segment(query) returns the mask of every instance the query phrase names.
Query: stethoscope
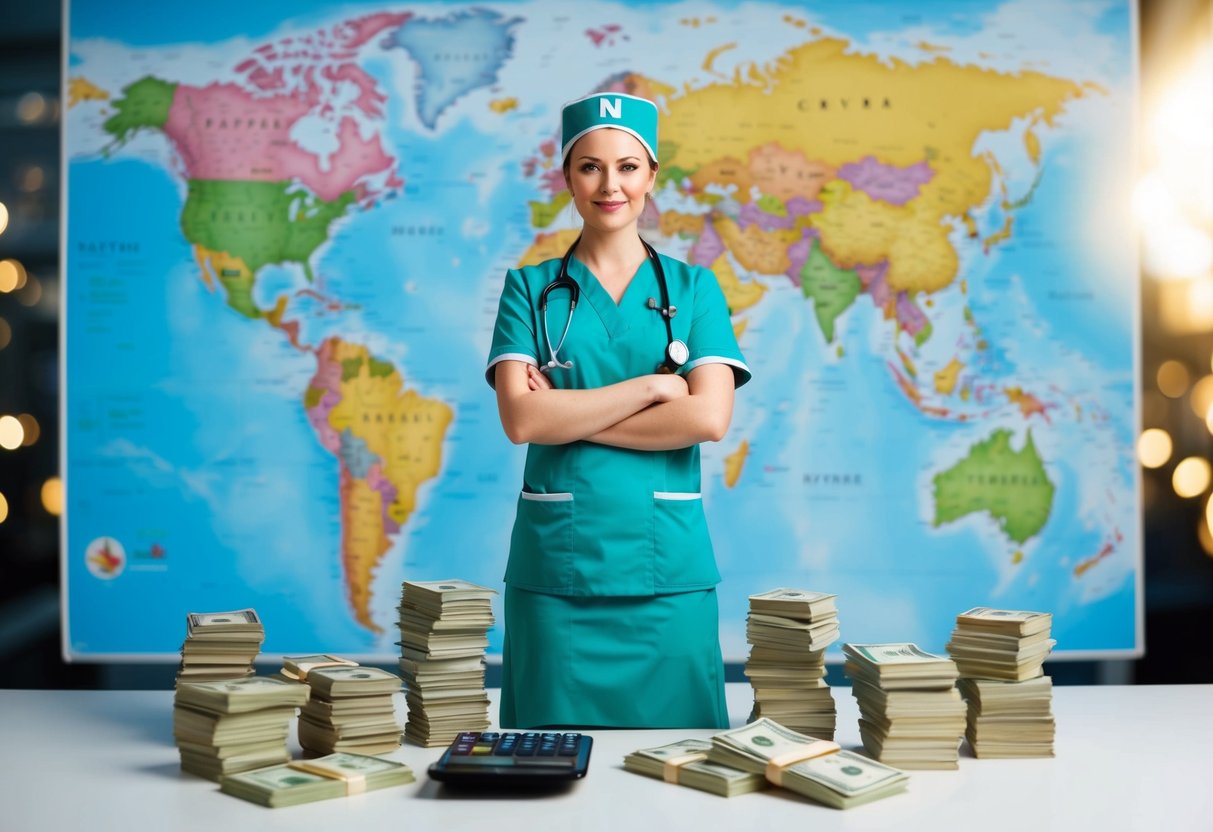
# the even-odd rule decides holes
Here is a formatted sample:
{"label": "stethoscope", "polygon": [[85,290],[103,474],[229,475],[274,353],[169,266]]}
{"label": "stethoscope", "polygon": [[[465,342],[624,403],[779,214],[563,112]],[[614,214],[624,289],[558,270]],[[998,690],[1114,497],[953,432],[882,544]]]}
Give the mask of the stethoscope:
{"label": "stethoscope", "polygon": [[[568,264],[581,238],[577,238],[563,256],[557,277],[545,287],[540,296],[540,313],[545,341],[550,357],[540,368],[542,372],[549,373],[556,368],[569,369],[574,365],[571,360],[561,361],[557,354],[563,347],[580,294],[579,285],[568,276]],[[667,285],[662,264],[656,250],[645,241],[640,239],[654,267],[661,297],[661,306],[651,296],[647,301],[648,308],[659,311],[664,321],[667,333],[667,344],[664,361],[657,367],[657,373],[676,373],[689,359],[689,350],[684,341],[674,338],[671,321],[678,309],[670,303]],[[553,348],[547,324],[548,298],[552,290],[566,288],[570,294],[568,318],[557,344]]]}

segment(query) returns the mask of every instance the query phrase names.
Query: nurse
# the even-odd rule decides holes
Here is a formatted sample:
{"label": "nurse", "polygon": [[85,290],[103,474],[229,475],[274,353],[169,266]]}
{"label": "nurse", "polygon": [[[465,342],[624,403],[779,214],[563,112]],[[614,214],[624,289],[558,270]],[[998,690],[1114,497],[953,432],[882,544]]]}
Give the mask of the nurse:
{"label": "nurse", "polygon": [[638,235],[638,221],[657,180],[657,106],[644,98],[604,92],[568,104],[562,114],[562,164],[566,182],[584,230],[565,256],[506,273],[486,374],[496,391],[501,422],[510,441],[529,444],[505,577],[501,727],[727,727],[715,586],[720,581],[701,502],[699,442],[721,440],[731,421],[734,391],[751,377],[733,333],[724,297],[712,272],[656,253]]}

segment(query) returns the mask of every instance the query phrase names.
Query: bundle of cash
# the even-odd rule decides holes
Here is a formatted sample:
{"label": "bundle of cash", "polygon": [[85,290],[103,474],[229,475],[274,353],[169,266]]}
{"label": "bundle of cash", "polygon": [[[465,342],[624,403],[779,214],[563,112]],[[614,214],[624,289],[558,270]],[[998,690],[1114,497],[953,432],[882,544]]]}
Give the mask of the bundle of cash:
{"label": "bundle of cash", "polygon": [[853,682],[852,690],[860,710],[859,729],[865,750],[877,760],[904,768],[923,769],[958,769],[958,746],[965,727],[966,707],[956,687],[957,669],[950,659],[925,652],[912,643],[887,644],[844,644],[844,670]]}
{"label": "bundle of cash", "polygon": [[1051,637],[1051,613],[1003,610],[981,607],[976,607],[959,614],[947,648],[963,677],[1020,681],[1043,675],[1043,663],[1056,643]]}
{"label": "bundle of cash", "polygon": [[400,690],[402,680],[391,672],[372,667],[363,667],[343,659],[327,656],[296,657],[284,663],[283,674],[298,675],[311,691],[310,700],[301,708],[298,729],[299,744],[310,754],[321,755],[339,752],[372,755],[391,751],[399,747],[401,734],[395,711],[394,694]]}
{"label": "bundle of cash", "polygon": [[840,748],[836,743],[800,734],[768,719],[760,719],[743,727],[722,732],[712,736],[708,761],[764,776],[770,782],[835,808],[844,809],[881,799],[905,791],[909,776],[903,771]]}
{"label": "bundle of cash", "polygon": [[405,764],[376,757],[342,752],[308,760],[303,760],[225,776],[220,779],[220,791],[271,808],[295,805],[415,782],[410,768]]}
{"label": "bundle of cash", "polygon": [[306,687],[262,677],[253,676],[241,679],[205,682],[183,682],[178,684],[175,695],[173,729],[183,770],[213,780],[218,780],[220,776],[281,763],[291,759],[286,745],[290,726],[297,707],[307,703],[309,692]]}
{"label": "bundle of cash", "polygon": [[818,737],[833,739],[836,726],[836,708],[830,689],[825,681],[825,654],[827,647],[837,639],[839,632],[835,595],[787,588],[779,588],[750,596],[750,611],[747,620],[747,637],[752,649],[744,670],[754,690],[755,704],[750,719],[769,718],[792,729]]}
{"label": "bundle of cash", "polygon": [[1054,757],[1055,722],[1051,709],[1052,684],[1049,676],[1041,676],[1023,681],[1010,681],[960,678],[958,687],[967,704],[968,710],[965,735],[975,755],[979,758]]}
{"label": "bundle of cash", "polygon": [[487,632],[494,624],[491,602],[494,590],[459,580],[426,582],[406,581],[402,583],[399,616],[401,657],[400,666],[407,690],[408,718],[405,727],[405,740],[428,747],[449,745],[460,732],[486,730],[489,726],[484,653],[488,645]]}
{"label": "bundle of cash", "polygon": [[637,750],[625,756],[623,765],[626,770],[727,797],[748,793],[765,788],[768,783],[763,775],[745,771],[709,761],[708,754],[712,744],[709,740],[688,739],[658,747]]}
{"label": "bundle of cash", "polygon": [[1056,643],[1051,637],[1051,613],[975,607],[959,615],[947,647],[962,676],[959,688],[968,705],[966,737],[977,757],[1052,757],[1055,725],[1051,709],[1052,684],[1049,677],[1043,675],[1043,663]]}
{"label": "bundle of cash", "polygon": [[187,634],[181,648],[181,659],[176,678],[177,682],[198,682],[243,678],[254,675],[253,663],[260,650],[264,637],[264,628],[256,612],[251,608],[231,612],[191,613],[187,614]]}

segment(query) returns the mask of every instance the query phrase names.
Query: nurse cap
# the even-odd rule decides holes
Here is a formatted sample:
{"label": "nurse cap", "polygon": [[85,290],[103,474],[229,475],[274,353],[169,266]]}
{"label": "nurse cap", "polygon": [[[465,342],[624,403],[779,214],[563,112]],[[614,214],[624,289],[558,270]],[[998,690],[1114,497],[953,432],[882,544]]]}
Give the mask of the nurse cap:
{"label": "nurse cap", "polygon": [[562,110],[562,163],[567,160],[570,150],[576,141],[591,131],[602,128],[613,128],[625,131],[636,137],[644,147],[652,161],[657,161],[657,139],[658,111],[656,105],[648,99],[621,93],[597,93],[569,103]]}

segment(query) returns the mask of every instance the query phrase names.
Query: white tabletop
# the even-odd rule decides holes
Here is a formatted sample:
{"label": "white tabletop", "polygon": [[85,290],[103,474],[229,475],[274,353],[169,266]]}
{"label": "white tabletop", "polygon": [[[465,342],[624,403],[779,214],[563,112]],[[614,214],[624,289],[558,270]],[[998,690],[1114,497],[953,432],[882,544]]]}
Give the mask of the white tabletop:
{"label": "white tabletop", "polygon": [[[289,808],[268,809],[220,793],[216,784],[181,772],[171,734],[172,692],[0,690],[0,781],[4,793],[0,827],[7,832],[87,829],[91,832],[154,830],[366,830],[709,830],[959,830],[1194,830],[1213,830],[1213,685],[1055,687],[1054,703],[1057,731],[1055,759],[977,760],[963,746],[959,772],[913,771],[907,793],[844,812],[774,789],[728,799],[625,772],[621,760],[627,752],[692,736],[710,737],[711,731],[595,731],[588,777],[562,793],[539,796],[467,796],[429,780],[425,770],[442,751],[407,745],[386,756],[410,764],[418,778],[416,784]],[[849,688],[834,688],[839,715],[837,740],[847,748],[858,748],[857,710]],[[753,701],[748,684],[730,684],[727,693],[734,726],[742,724]],[[406,712],[401,695],[396,708],[402,723]]]}

